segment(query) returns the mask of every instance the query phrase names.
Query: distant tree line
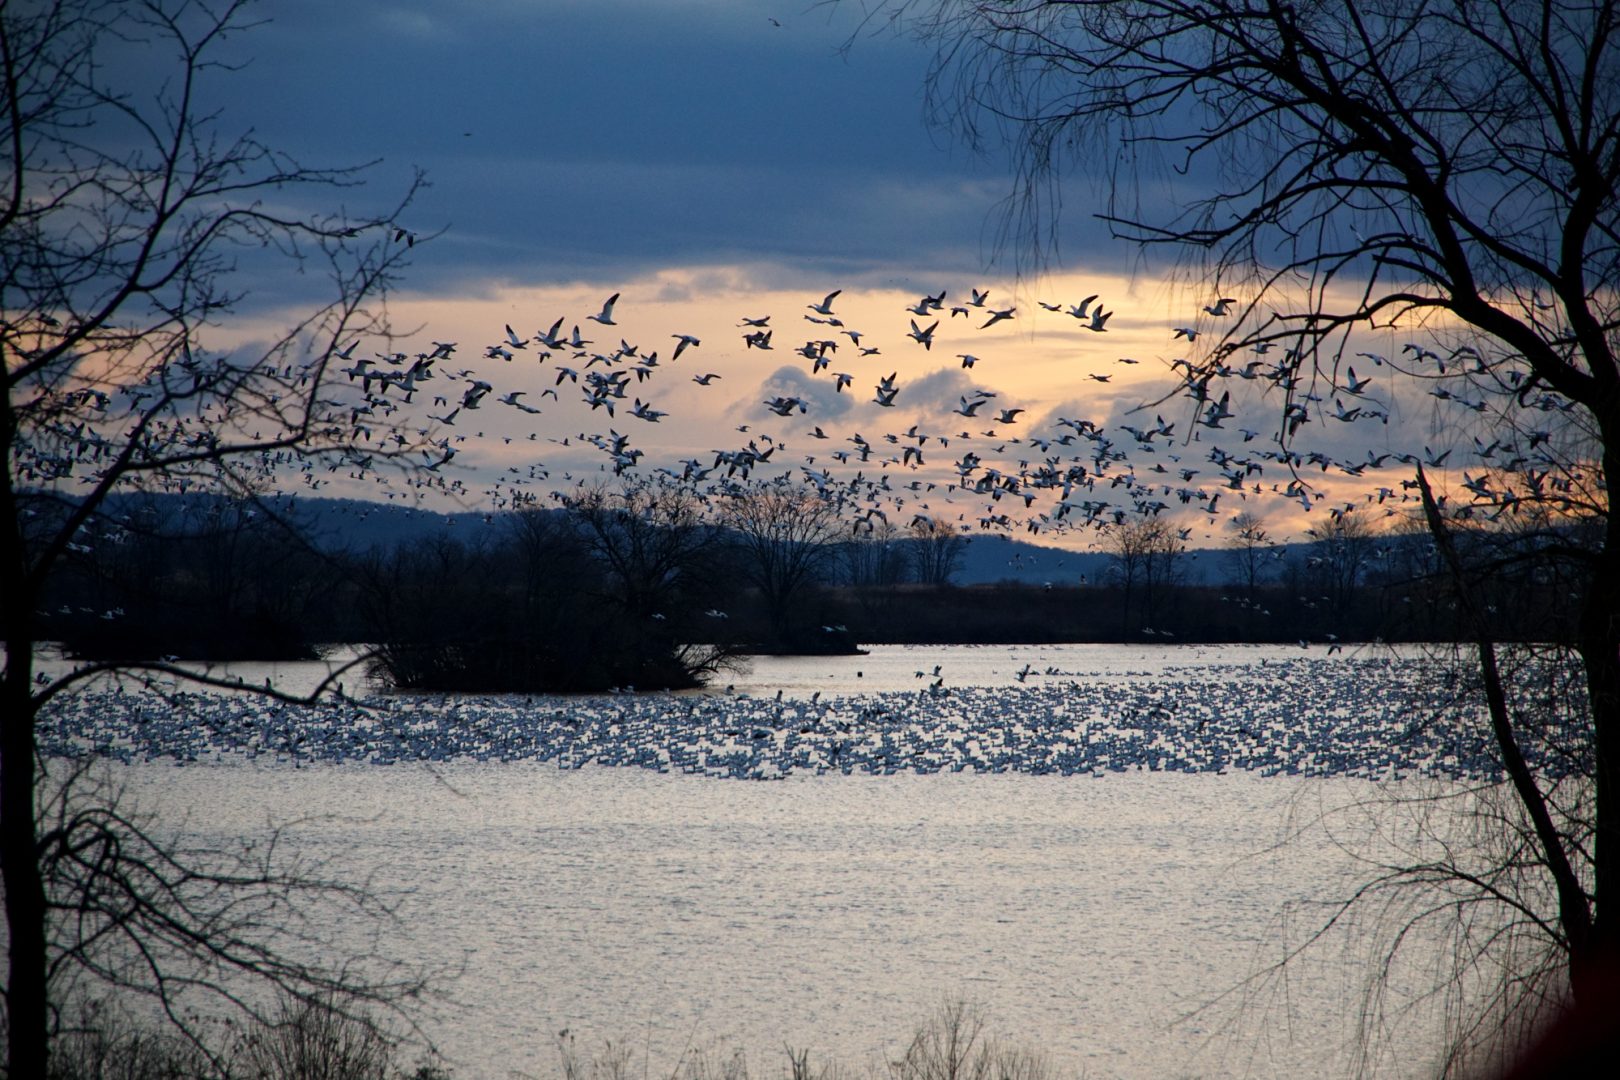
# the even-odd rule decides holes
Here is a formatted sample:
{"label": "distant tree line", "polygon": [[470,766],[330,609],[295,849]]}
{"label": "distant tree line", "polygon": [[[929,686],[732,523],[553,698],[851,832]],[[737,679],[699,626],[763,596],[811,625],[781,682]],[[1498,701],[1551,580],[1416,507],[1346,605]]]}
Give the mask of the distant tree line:
{"label": "distant tree line", "polygon": [[[244,498],[158,496],[123,498],[114,513],[100,515],[69,544],[63,560],[48,581],[38,615],[45,631],[79,655],[111,660],[152,659],[170,655],[199,660],[312,658],[312,641],[344,639],[347,628],[334,601],[349,578],[349,567],[318,550],[304,531],[280,517],[273,503]],[[42,506],[22,527],[45,537],[59,528],[71,505]]]}
{"label": "distant tree line", "polygon": [[[1240,642],[1452,640],[1459,634],[1455,602],[1445,597],[1433,544],[1417,524],[1382,530],[1354,512],[1323,519],[1304,546],[1278,547],[1258,519],[1238,517],[1222,550],[1187,551],[1185,533],[1159,517],[1125,521],[1101,532],[1108,568],[1093,580],[958,587],[950,584],[968,540],[959,530],[923,517],[904,530],[872,518],[853,529],[816,495],[773,482],[737,485],[713,507],[673,480],[581,488],[556,505],[508,511],[474,536],[447,529],[397,545],[340,551],[302,526],[288,504],[250,499],[156,497],[122,502],[78,543],[50,584],[41,619],[71,653],[96,658],[287,659],[313,656],[318,642],[365,642],[377,645],[380,674],[400,689],[525,692],[698,686],[736,656],[759,652],[851,652],[861,643],[1109,642]],[[1531,552],[1481,586],[1481,601],[1500,618],[1505,639],[1550,640],[1562,632],[1576,586],[1561,580],[1558,559]],[[1194,558],[1219,561],[1225,585],[1189,583]]]}
{"label": "distant tree line", "polygon": [[873,580],[896,585],[918,574],[947,581],[966,539],[925,530],[855,541],[827,503],[778,481],[735,485],[717,504],[668,479],[578,489],[553,507],[529,507],[504,513],[475,535],[446,529],[399,544],[345,550],[304,522],[293,499],[162,495],[123,498],[81,532],[48,584],[39,614],[49,636],[74,655],[102,659],[310,659],[317,643],[364,642],[377,645],[379,672],[398,687],[440,691],[588,690],[615,687],[665,688],[697,685],[731,657],[746,652],[850,652],[856,638],[823,619],[826,593],[868,562]]}

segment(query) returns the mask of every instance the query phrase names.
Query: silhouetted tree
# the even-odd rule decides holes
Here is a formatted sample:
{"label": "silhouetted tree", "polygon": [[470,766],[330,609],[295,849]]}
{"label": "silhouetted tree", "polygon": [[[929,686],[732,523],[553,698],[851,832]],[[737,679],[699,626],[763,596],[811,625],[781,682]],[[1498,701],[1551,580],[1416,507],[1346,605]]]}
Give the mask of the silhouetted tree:
{"label": "silhouetted tree", "polygon": [[44,627],[74,656],[104,660],[155,659],[166,656],[202,660],[313,658],[311,631],[320,626],[325,602],[341,579],[341,568],[306,537],[302,525],[277,499],[261,500],[256,494],[194,495],[121,498],[89,527],[52,576],[42,610]]}
{"label": "silhouetted tree", "polygon": [[1372,521],[1364,515],[1353,510],[1333,513],[1327,521],[1314,524],[1307,529],[1307,536],[1317,543],[1308,561],[1310,571],[1309,576],[1319,583],[1329,603],[1339,610],[1347,610],[1359,597],[1364,576],[1368,570],[1378,538]]}
{"label": "silhouetted tree", "polygon": [[843,567],[843,578],[847,584],[859,588],[897,584],[903,579],[906,568],[902,541],[898,530],[886,521],[881,521],[870,532],[857,532],[852,538],[842,541],[839,546]]}
{"label": "silhouetted tree", "polygon": [[[1534,830],[1514,865],[1531,865],[1557,901],[1514,925],[1524,932],[1459,944],[1462,963],[1523,948],[1530,934],[1559,959],[1573,998],[1603,1000],[1606,974],[1620,966],[1612,898],[1620,894],[1620,523],[1608,497],[1620,464],[1620,188],[1620,5],[1612,0],[1254,3],[1243,0],[932,0],[892,5],[941,43],[934,98],[975,141],[995,129],[1006,135],[1020,182],[1008,228],[1044,251],[1063,165],[1103,163],[1103,215],[1119,237],[1184,256],[1186,277],[1208,296],[1239,296],[1208,350],[1184,372],[1188,388],[1206,387],[1228,360],[1277,346],[1278,436],[1286,443],[1309,434],[1316,401],[1350,392],[1347,368],[1362,329],[1400,325],[1430,336],[1374,363],[1423,389],[1444,378],[1468,384],[1476,405],[1438,433],[1453,442],[1464,424],[1492,422],[1464,495],[1437,494],[1429,520],[1437,545],[1458,520],[1519,515],[1532,502],[1554,508],[1558,524],[1541,540],[1578,579],[1579,620],[1565,657],[1580,668],[1586,693],[1577,715],[1590,740],[1576,753],[1593,797]],[[1537,740],[1537,730],[1509,714],[1505,743]],[[1536,816],[1535,775],[1517,789],[1522,814]],[[1527,978],[1511,982],[1532,998],[1557,989]],[[1308,481],[1289,484],[1290,496],[1314,504]],[[1159,194],[1173,167],[1173,196]],[[1544,699],[1555,713],[1572,701]]]}
{"label": "silhouetted tree", "polygon": [[[1145,625],[1151,628],[1159,612],[1159,606],[1168,590],[1179,582],[1181,574],[1180,557],[1184,549],[1176,529],[1166,520],[1154,516],[1125,520],[1109,525],[1104,531],[1105,544],[1110,557],[1109,574],[1123,587],[1122,634],[1130,641],[1132,625]],[[1140,600],[1140,612],[1133,606],[1133,595]],[[1133,612],[1137,613],[1136,624],[1132,622]]]}
{"label": "silhouetted tree", "polygon": [[565,513],[530,508],[513,511],[505,516],[506,536],[515,562],[512,577],[521,584],[521,603],[519,615],[523,622],[547,634],[564,635],[567,619],[577,605],[570,602],[571,594],[588,591],[587,585],[597,572],[577,531]]}
{"label": "silhouetted tree", "polygon": [[830,546],[841,530],[837,506],[812,489],[799,486],[791,476],[725,486],[719,512],[720,523],[731,532],[742,552],[740,568],[762,597],[775,644],[785,644],[792,635],[792,625],[806,591],[821,579],[835,550]]}
{"label": "silhouetted tree", "polygon": [[497,655],[513,648],[512,636],[520,631],[513,618],[523,608],[509,577],[498,572],[497,557],[488,541],[467,542],[445,530],[386,551],[372,551],[358,561],[359,601],[364,622],[378,646],[377,669],[397,687],[441,691],[461,690],[514,691],[526,690],[512,655]]}
{"label": "silhouetted tree", "polygon": [[683,590],[703,583],[708,561],[716,555],[719,538],[717,527],[707,519],[703,501],[689,488],[657,476],[647,479],[624,479],[616,489],[600,484],[559,497],[561,503],[591,551],[602,561],[613,581],[612,600],[628,614],[642,619],[659,613],[666,617],[682,603]]}
{"label": "silhouetted tree", "polygon": [[[238,2],[58,0],[0,6],[0,347],[5,389],[0,409],[0,629],[7,657],[0,679],[0,846],[7,927],[6,1022],[10,1077],[44,1077],[53,1005],[87,954],[72,941],[70,914],[92,909],[125,947],[150,950],[141,983],[175,1019],[185,1015],[187,990],[221,985],[234,971],[307,993],[315,986],[362,995],[387,991],[289,958],[259,964],[236,949],[228,913],[244,899],[227,888],[180,902],[164,883],[189,871],[174,852],[141,840],[103,804],[70,800],[61,818],[43,820],[35,725],[42,709],[103,669],[93,663],[57,679],[34,667],[46,584],[66,559],[119,526],[103,514],[111,496],[128,491],[256,491],[280,466],[389,457],[354,424],[354,400],[332,379],[339,353],[362,333],[387,329],[373,305],[384,294],[404,249],[392,210],[364,217],[295,212],[296,195],[331,197],[359,180],[354,171],[309,168],[249,135],[230,134],[206,102],[209,80],[224,73],[220,43],[250,24]],[[262,348],[216,349],[212,333],[244,296],[231,277],[239,263],[327,278],[325,297]],[[213,961],[196,977],[164,980],[165,932],[182,932]],[[150,921],[101,907],[109,881],[161,914]],[[403,432],[395,453],[417,450],[419,439]],[[267,881],[243,879],[248,893]],[[267,926],[241,926],[250,937]]]}
{"label": "silhouetted tree", "polygon": [[597,651],[605,656],[640,656],[640,675],[633,666],[621,683],[645,688],[695,685],[735,654],[733,644],[720,626],[729,614],[714,607],[727,575],[724,543],[718,526],[708,519],[705,504],[690,487],[657,475],[643,479],[624,479],[616,489],[601,485],[577,490],[559,499],[583,543],[601,565],[605,584],[597,599],[613,614],[614,626],[626,636]]}
{"label": "silhouetted tree", "polygon": [[1230,519],[1228,526],[1231,533],[1228,558],[1234,569],[1235,583],[1243,589],[1246,601],[1253,602],[1257,589],[1268,572],[1274,546],[1270,532],[1265,526],[1262,519],[1251,512],[1245,511]]}
{"label": "silhouetted tree", "polygon": [[939,586],[948,584],[959,566],[969,542],[967,537],[947,523],[927,516],[918,516],[912,523],[908,531],[908,545],[916,579],[921,583]]}

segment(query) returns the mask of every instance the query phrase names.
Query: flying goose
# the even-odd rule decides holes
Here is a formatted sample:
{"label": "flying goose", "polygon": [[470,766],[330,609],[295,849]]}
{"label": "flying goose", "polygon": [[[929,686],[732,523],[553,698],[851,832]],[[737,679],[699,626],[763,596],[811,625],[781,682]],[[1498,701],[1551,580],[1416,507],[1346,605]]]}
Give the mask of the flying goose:
{"label": "flying goose", "polygon": [[613,318],[613,309],[621,294],[615,293],[604,302],[602,309],[599,314],[588,315],[587,318],[605,325],[616,325]]}

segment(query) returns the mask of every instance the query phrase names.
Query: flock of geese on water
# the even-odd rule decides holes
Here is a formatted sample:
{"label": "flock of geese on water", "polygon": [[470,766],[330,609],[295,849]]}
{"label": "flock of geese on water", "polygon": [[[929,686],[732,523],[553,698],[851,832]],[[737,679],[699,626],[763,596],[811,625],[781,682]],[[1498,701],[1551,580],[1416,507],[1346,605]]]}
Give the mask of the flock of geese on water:
{"label": "flock of geese on water", "polygon": [[[1037,428],[1028,424],[1030,407],[1003,403],[998,392],[971,383],[991,365],[973,351],[959,351],[955,408],[873,435],[828,430],[841,416],[881,423],[882,411],[908,406],[901,364],[882,364],[885,346],[839,317],[837,289],[806,304],[801,318],[815,328],[791,352],[804,369],[778,368],[764,377],[765,397],[726,405],[745,414],[738,442],[653,466],[634,431],[670,417],[653,393],[678,367],[688,382],[711,389],[724,382],[721,372],[689,367],[707,350],[696,334],[673,332],[669,349],[600,344],[564,316],[530,336],[507,324],[500,339],[484,345],[479,366],[451,370],[458,344],[434,341],[431,351],[355,358],[356,341],[338,351],[342,374],[360,394],[347,413],[363,445],[378,424],[399,448],[409,445],[401,430],[414,424],[421,469],[414,483],[468,498],[472,492],[450,463],[482,431],[474,418],[491,403],[533,417],[569,400],[606,423],[607,431],[557,431],[553,420],[534,420],[526,441],[570,448],[570,470],[555,470],[540,461],[508,466],[481,494],[492,507],[525,506],[611,476],[683,484],[709,499],[745,493],[751,478],[792,479],[838,507],[854,534],[918,527],[1044,533],[1172,512],[1182,540],[1245,508],[1265,516],[1264,495],[1336,516],[1373,506],[1386,516],[1414,496],[1413,466],[1456,470],[1471,505],[1452,500],[1455,512],[1500,514],[1522,499],[1567,499],[1571,477],[1557,466],[1554,436],[1570,402],[1464,344],[1443,354],[1411,342],[1393,357],[1364,350],[1331,375],[1318,372],[1296,352],[1255,334],[1243,360],[1227,349],[1198,360],[1177,357],[1164,362],[1170,392],[1129,412],[1144,419],[1113,424],[1055,412]],[[996,307],[987,289],[973,288],[959,304],[944,289],[907,305],[909,347],[929,357],[953,326],[980,332],[1017,318],[1017,306]],[[1469,416],[1497,416],[1499,437],[1419,451],[1393,444],[1402,425],[1389,422],[1403,379],[1409,396],[1425,385],[1436,410],[1432,430],[1466,433]],[[1114,314],[1093,294],[1073,303],[1039,303],[1088,333],[1105,334]],[[737,324],[744,357],[786,351],[770,315],[744,315]],[[1235,297],[1216,297],[1203,307],[1200,323],[1172,328],[1171,343],[1193,343],[1237,314]],[[582,320],[599,335],[619,326],[619,292]],[[347,467],[351,481],[377,475],[363,447],[326,471]],[[1330,502],[1324,480],[1358,485],[1357,495]],[[1110,383],[1114,371],[1092,371],[1076,378],[1076,388]],[[298,466],[311,489],[331,480],[307,460]],[[581,447],[603,455],[596,470],[577,466]],[[428,405],[419,419],[401,422],[419,393]],[[1355,450],[1303,449],[1313,431],[1323,445]],[[1382,398],[1373,373],[1388,374]],[[522,435],[490,435],[509,445]],[[1535,427],[1523,417],[1552,415]],[[929,374],[936,386],[950,367]],[[856,413],[857,398],[876,408]],[[298,465],[289,454],[276,466]]]}
{"label": "flock of geese on water", "polygon": [[[720,777],[776,779],[795,773],[994,772],[1097,775],[1128,771],[1253,772],[1383,778],[1415,775],[1496,779],[1489,727],[1448,712],[1455,691],[1434,678],[1434,661],[1417,657],[1345,656],[1330,662],[1307,658],[1111,673],[1112,677],[1076,680],[1067,672],[1014,685],[802,698],[658,694],[558,698],[505,696],[327,699],[315,706],[285,704],[246,693],[188,692],[161,695],[107,688],[56,698],[41,720],[41,751],[53,755],[99,754],[123,761],[209,762],[254,759],[290,764],[355,762],[373,764],[550,761],[562,766],[623,765]],[[1537,767],[1558,772],[1573,765],[1555,744],[1565,733],[1550,731],[1528,750]]]}

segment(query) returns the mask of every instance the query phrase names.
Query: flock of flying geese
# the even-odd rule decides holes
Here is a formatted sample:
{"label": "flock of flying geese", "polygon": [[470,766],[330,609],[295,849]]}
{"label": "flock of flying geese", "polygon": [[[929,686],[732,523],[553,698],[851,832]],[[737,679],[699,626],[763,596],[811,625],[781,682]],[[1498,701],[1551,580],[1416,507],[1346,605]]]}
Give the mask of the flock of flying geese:
{"label": "flock of flying geese", "polygon": [[[1463,469],[1460,482],[1477,506],[1497,515],[1522,498],[1558,499],[1569,478],[1553,467],[1555,421],[1533,431],[1520,422],[1489,443],[1417,451],[1392,445],[1391,410],[1403,376],[1408,390],[1428,384],[1435,406],[1519,416],[1566,411],[1569,403],[1465,345],[1441,354],[1413,342],[1393,357],[1365,351],[1327,377],[1275,340],[1255,340],[1243,358],[1217,347],[1209,357],[1163,361],[1174,389],[1121,423],[1057,414],[1031,428],[1028,406],[1002,404],[993,390],[971,385],[945,416],[898,424],[876,436],[828,431],[838,417],[883,415],[826,404],[870,379],[870,404],[881,410],[907,406],[902,365],[864,377],[859,366],[885,354],[874,335],[844,324],[837,289],[805,304],[801,319],[813,328],[791,352],[808,377],[742,408],[741,440],[677,462],[645,462],[634,424],[658,424],[671,414],[655,404],[654,390],[706,351],[698,335],[674,332],[670,349],[645,349],[620,337],[616,346],[601,346],[564,317],[529,337],[506,325],[502,337],[482,347],[483,370],[448,371],[458,346],[434,341],[432,351],[355,360],[352,342],[337,354],[348,366],[340,370],[361,393],[349,419],[360,426],[380,414],[391,416],[423,392],[431,402],[418,451],[428,484],[468,496],[464,480],[446,476],[444,468],[477,432],[469,419],[491,402],[531,416],[541,414],[543,400],[573,401],[607,422],[607,431],[544,434],[548,441],[576,451],[560,478],[542,462],[510,467],[483,493],[497,507],[533,504],[547,485],[553,498],[604,476],[687,484],[706,496],[738,494],[754,479],[791,475],[842,512],[855,534],[906,528],[1043,532],[1122,524],[1133,515],[1181,514],[1181,537],[1241,508],[1265,515],[1250,499],[1273,495],[1336,516],[1372,506],[1385,515],[1413,496],[1412,465]],[[956,305],[944,289],[905,306],[910,329],[897,339],[928,358],[955,325],[975,334],[1018,318],[1017,306],[995,307],[987,290],[974,288]],[[769,314],[743,316],[737,323],[743,357],[787,351]],[[1094,294],[1073,303],[1040,303],[1041,309],[1071,317],[1086,333],[1105,334],[1113,314]],[[1235,315],[1236,298],[1217,297],[1203,307],[1204,324],[1171,327],[1170,345],[1194,342]],[[519,356],[543,366],[545,386],[496,386],[487,370],[492,362],[516,375]],[[619,326],[617,292],[582,321],[600,333]],[[963,382],[994,366],[967,350],[955,353]],[[1302,448],[1301,430],[1314,423],[1322,446],[1356,446],[1350,453]],[[685,376],[699,387],[717,387],[723,375],[701,368]],[[1076,378],[1077,386],[1108,384],[1114,373],[1094,370]],[[578,467],[581,446],[604,455],[596,470]],[[1358,480],[1356,496],[1329,501],[1326,490]],[[1369,482],[1378,471],[1399,468],[1405,475],[1382,485]],[[805,389],[823,379],[834,399]],[[1387,376],[1381,398],[1372,372]],[[790,456],[799,436],[811,445]],[[1450,419],[1436,428],[1462,430]],[[538,420],[529,441],[543,437]]]}

